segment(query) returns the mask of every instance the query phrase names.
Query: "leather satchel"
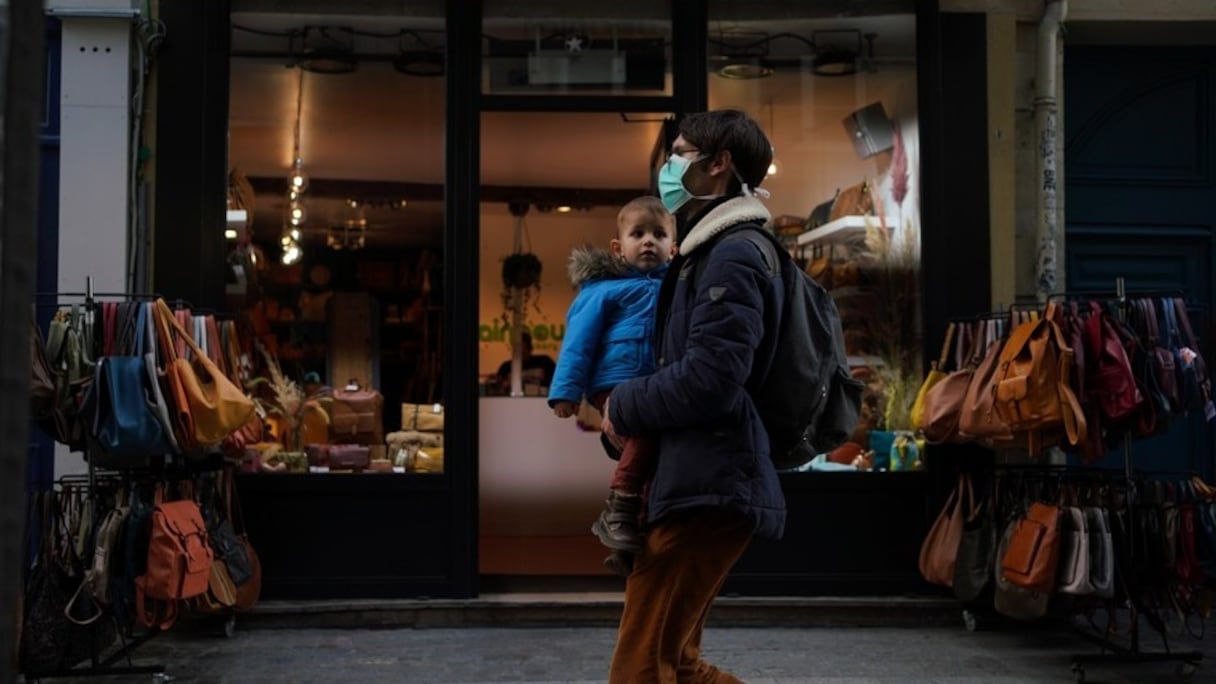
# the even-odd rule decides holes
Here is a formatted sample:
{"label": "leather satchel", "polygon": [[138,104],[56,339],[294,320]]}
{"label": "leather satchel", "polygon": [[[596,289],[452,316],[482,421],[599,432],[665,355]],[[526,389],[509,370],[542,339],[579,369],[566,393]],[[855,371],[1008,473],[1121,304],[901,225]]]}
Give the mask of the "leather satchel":
{"label": "leather satchel", "polygon": [[366,389],[350,390],[337,390],[333,391],[333,400],[329,407],[330,416],[329,435],[331,441],[336,444],[357,444],[364,445],[383,444],[383,397],[378,391]]}
{"label": "leather satchel", "polygon": [[1025,589],[1047,593],[1055,589],[1060,549],[1059,520],[1061,511],[1058,506],[1035,502],[1017,523],[1007,549],[1002,558],[1002,574],[1010,582]]}
{"label": "leather satchel", "polygon": [[1051,595],[1045,591],[1032,591],[1012,583],[1003,572],[1003,559],[1008,553],[1014,536],[1021,523],[1016,519],[1010,521],[1006,527],[997,550],[994,572],[995,582],[994,607],[997,612],[1011,618],[1021,620],[1034,620],[1044,616],[1047,611]]}
{"label": "leather satchel", "polygon": [[370,450],[368,446],[349,444],[336,444],[329,447],[329,460],[330,468],[334,470],[350,470],[361,471],[367,469],[370,463]]}
{"label": "leather satchel", "polygon": [[173,358],[169,368],[169,373],[177,376],[180,387],[184,393],[193,427],[194,442],[202,446],[209,446],[221,443],[227,436],[247,423],[254,412],[253,402],[222,373],[173,317],[172,312],[161,299],[157,303],[162,324],[172,324],[170,331],[176,334],[178,340],[183,341],[192,353],[191,361],[181,357]]}
{"label": "leather satchel", "polygon": [[949,587],[953,585],[956,565],[965,519],[975,516],[975,503],[969,476],[960,473],[957,486],[950,495],[922,544],[918,563],[921,574],[928,582]]}

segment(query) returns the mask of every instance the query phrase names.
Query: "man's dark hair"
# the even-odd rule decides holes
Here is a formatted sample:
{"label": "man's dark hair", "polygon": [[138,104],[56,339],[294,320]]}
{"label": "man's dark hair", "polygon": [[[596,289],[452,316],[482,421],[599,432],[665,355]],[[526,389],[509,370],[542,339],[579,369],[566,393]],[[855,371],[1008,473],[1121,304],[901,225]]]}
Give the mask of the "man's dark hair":
{"label": "man's dark hair", "polygon": [[[773,153],[771,144],[759,125],[743,111],[732,109],[724,109],[688,115],[679,125],[679,134],[703,154],[711,158],[723,150],[729,150],[735,169],[750,188],[757,188],[766,177]],[[737,193],[741,191],[739,180],[732,174],[728,187],[728,193]]]}

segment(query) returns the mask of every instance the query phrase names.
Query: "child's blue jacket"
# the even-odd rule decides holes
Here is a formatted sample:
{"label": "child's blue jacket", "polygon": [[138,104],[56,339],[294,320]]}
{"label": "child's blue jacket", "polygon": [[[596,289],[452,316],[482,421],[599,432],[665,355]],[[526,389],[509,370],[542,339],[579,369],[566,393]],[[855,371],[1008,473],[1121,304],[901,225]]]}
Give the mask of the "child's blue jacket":
{"label": "child's blue jacket", "polygon": [[549,390],[548,399],[551,406],[560,401],[578,402],[585,396],[589,398],[622,382],[654,371],[656,365],[654,347],[655,310],[659,289],[667,269],[666,264],[645,273],[627,266],[606,249],[578,248],[571,255],[569,269],[572,281],[579,290],[567,313],[566,328],[555,373]]}

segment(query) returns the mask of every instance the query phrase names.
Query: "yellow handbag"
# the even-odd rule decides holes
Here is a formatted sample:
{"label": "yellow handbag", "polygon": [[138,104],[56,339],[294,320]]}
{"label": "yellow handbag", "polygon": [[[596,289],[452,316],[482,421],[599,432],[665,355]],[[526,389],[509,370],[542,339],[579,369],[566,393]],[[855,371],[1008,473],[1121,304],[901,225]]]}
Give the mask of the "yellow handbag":
{"label": "yellow handbag", "polygon": [[163,300],[157,300],[156,304],[162,322],[168,326],[172,333],[182,339],[191,352],[191,360],[173,355],[165,372],[175,374],[180,382],[188,406],[177,406],[179,411],[188,409],[193,426],[193,436],[199,446],[209,446],[217,444],[247,423],[254,413],[253,401],[223,374],[194,341],[193,337],[184,330]]}
{"label": "yellow handbag", "polygon": [[913,430],[921,430],[925,409],[925,396],[931,388],[947,376],[944,369],[955,330],[955,323],[951,322],[948,327],[939,357],[936,361],[931,362],[931,368],[918,391],[910,411],[910,418]]}

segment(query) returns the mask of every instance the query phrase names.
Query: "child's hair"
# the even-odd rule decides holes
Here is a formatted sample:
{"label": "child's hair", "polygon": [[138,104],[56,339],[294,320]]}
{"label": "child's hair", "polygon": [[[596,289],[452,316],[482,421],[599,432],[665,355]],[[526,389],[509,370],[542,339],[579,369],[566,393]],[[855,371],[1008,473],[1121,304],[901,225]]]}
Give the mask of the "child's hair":
{"label": "child's hair", "polygon": [[673,215],[668,211],[659,198],[651,195],[644,195],[631,200],[622,207],[618,213],[617,219],[618,231],[626,214],[635,211],[643,212],[650,218],[670,226],[674,221]]}

